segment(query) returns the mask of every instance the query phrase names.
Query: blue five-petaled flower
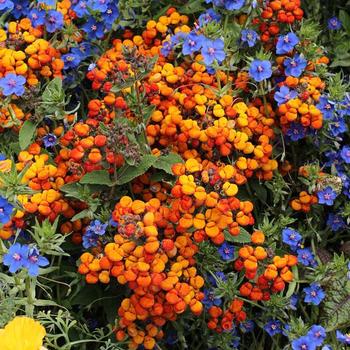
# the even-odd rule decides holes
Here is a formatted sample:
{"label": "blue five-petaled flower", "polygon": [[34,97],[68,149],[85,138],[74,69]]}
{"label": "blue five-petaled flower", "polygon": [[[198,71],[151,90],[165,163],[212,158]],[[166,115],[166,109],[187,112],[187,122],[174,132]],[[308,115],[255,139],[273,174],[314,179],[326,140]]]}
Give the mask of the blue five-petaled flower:
{"label": "blue five-petaled flower", "polygon": [[250,76],[255,80],[255,81],[260,82],[271,77],[272,75],[272,71],[271,62],[267,60],[260,60],[256,59],[251,63],[249,71]]}
{"label": "blue five-petaled flower", "polygon": [[8,96],[14,94],[18,96],[20,96],[24,94],[25,90],[24,85],[26,81],[26,80],[23,76],[14,74],[15,73],[8,73],[6,76],[0,79],[0,87],[2,90],[3,95]]}

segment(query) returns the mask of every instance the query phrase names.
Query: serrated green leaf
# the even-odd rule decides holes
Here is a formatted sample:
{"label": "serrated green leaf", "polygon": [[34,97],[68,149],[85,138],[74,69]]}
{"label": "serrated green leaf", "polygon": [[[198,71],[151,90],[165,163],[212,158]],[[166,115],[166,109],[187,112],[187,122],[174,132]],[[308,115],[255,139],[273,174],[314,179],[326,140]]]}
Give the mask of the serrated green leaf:
{"label": "serrated green leaf", "polygon": [[110,181],[110,176],[107,170],[96,170],[86,174],[80,179],[79,183],[84,184],[91,184],[104,185],[111,186],[112,184],[111,179]]}
{"label": "serrated green leaf", "polygon": [[157,157],[153,155],[148,154],[143,156],[140,163],[136,166],[132,166],[126,165],[119,169],[117,173],[117,179],[115,183],[116,185],[120,185],[125,184],[131,181],[135,178],[145,173],[149,168],[153,166],[157,159]]}
{"label": "serrated green leaf", "polygon": [[31,121],[30,120],[26,120],[23,124],[19,132],[19,145],[21,150],[23,150],[27,148],[31,143],[35,135],[37,125]]}
{"label": "serrated green leaf", "polygon": [[172,168],[173,165],[177,163],[183,163],[183,160],[181,156],[175,153],[169,153],[169,154],[161,156],[159,156],[153,166],[155,168],[160,169],[164,171],[169,174],[173,175]]}

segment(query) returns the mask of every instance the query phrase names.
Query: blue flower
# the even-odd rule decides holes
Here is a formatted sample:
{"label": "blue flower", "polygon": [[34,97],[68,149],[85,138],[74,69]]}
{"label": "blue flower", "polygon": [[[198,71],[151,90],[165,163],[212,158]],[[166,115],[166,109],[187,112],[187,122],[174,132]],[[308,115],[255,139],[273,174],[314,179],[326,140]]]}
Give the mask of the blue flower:
{"label": "blue flower", "polygon": [[161,55],[164,55],[162,56],[167,57],[169,55],[173,48],[173,46],[170,41],[164,41],[160,51]]}
{"label": "blue flower", "polygon": [[321,96],[318,103],[316,106],[322,113],[323,116],[325,120],[328,120],[332,118],[335,109],[335,105],[334,102],[331,101],[326,98],[327,97]]}
{"label": "blue flower", "polygon": [[12,10],[14,6],[14,3],[12,1],[8,0],[1,0],[0,3],[0,11],[7,10]]}
{"label": "blue flower", "polygon": [[24,94],[25,90],[24,85],[26,81],[26,80],[23,76],[14,74],[15,73],[8,73],[6,76],[0,79],[0,87],[4,96],[9,96],[13,94],[20,96]]}
{"label": "blue flower", "polygon": [[302,239],[302,237],[299,232],[293,229],[289,228],[286,228],[282,230],[282,242],[286,244],[293,248],[297,248],[299,246]]}
{"label": "blue flower", "polygon": [[97,246],[99,240],[99,236],[90,231],[88,231],[83,235],[82,239],[82,243],[83,247],[87,249],[93,247]]}
{"label": "blue flower", "polygon": [[298,295],[294,293],[294,294],[291,295],[290,300],[289,308],[293,310],[296,310],[297,309],[296,305],[297,305],[299,299]]}
{"label": "blue flower", "polygon": [[196,33],[192,32],[190,33],[189,33],[183,43],[182,52],[185,55],[189,55],[195,52],[200,50],[202,46],[204,38],[203,35],[197,35]]}
{"label": "blue flower", "polygon": [[38,250],[35,246],[29,249],[27,260],[26,258],[24,265],[27,269],[30,276],[37,276],[39,273],[39,267],[44,267],[48,265],[49,265],[49,261],[44,257],[40,255]]}
{"label": "blue flower", "polygon": [[286,103],[290,100],[295,98],[299,95],[298,94],[295,90],[290,89],[286,86],[282,86],[274,95],[274,98],[278,105],[279,106]]}
{"label": "blue flower", "polygon": [[214,273],[215,277],[211,275],[208,276],[209,283],[213,286],[216,287],[218,286],[217,280],[219,281],[226,282],[227,280],[226,276],[223,272],[219,271]]}
{"label": "blue flower", "polygon": [[304,300],[306,303],[310,303],[314,305],[319,305],[324,298],[325,298],[325,294],[323,290],[320,285],[316,283],[312,283],[309,287],[305,287],[303,290],[305,294]]}
{"label": "blue flower", "polygon": [[53,134],[50,133],[48,134],[43,137],[43,141],[45,148],[48,148],[53,146],[57,144],[57,137]]}
{"label": "blue flower", "polygon": [[343,159],[346,164],[350,164],[350,146],[344,145],[346,146],[343,146],[340,152],[340,155],[342,159]]}
{"label": "blue flower", "polygon": [[76,14],[78,18],[81,18],[87,15],[89,15],[89,13],[87,1],[78,1],[72,8],[73,10]]}
{"label": "blue flower", "polygon": [[[337,194],[330,186],[328,186],[322,190],[317,192],[318,202],[320,204],[324,204],[329,206],[333,205],[335,198],[336,200]],[[350,149],[349,150],[350,152]],[[350,154],[349,155],[350,157]]]}
{"label": "blue flower", "polygon": [[45,19],[45,23],[47,32],[52,33],[59,29],[63,28],[64,23],[63,14],[58,11],[53,10],[49,10]]}
{"label": "blue flower", "polygon": [[22,17],[27,16],[29,7],[29,2],[26,0],[24,1],[16,1],[16,3],[11,13],[14,17],[14,18],[18,19]]}
{"label": "blue flower", "polygon": [[225,242],[219,247],[218,251],[222,259],[226,261],[231,260],[234,258],[234,246],[229,244],[226,242]]}
{"label": "blue flower", "polygon": [[213,291],[208,289],[204,289],[204,297],[202,301],[203,305],[208,309],[213,306],[220,306],[222,302],[221,298],[216,296]]}
{"label": "blue flower", "polygon": [[230,11],[237,10],[241,9],[244,5],[245,4],[245,0],[225,0],[224,3],[225,8]]}
{"label": "blue flower", "polygon": [[258,40],[258,35],[254,30],[246,29],[241,31],[241,38],[242,42],[243,42],[247,43],[249,47],[253,47],[255,45],[257,38]]}
{"label": "blue flower", "polygon": [[30,248],[26,245],[22,245],[18,243],[16,243],[10,247],[8,251],[3,257],[3,264],[9,267],[9,271],[12,273],[15,273],[20,269],[25,266],[28,255],[29,249]]}
{"label": "blue flower", "polygon": [[330,134],[335,137],[336,137],[344,133],[348,130],[347,125],[343,117],[339,116],[335,116],[329,123],[329,126]]}
{"label": "blue flower", "polygon": [[89,17],[88,21],[82,26],[82,28],[87,34],[89,39],[97,39],[95,38],[101,39],[104,35],[104,27],[102,23],[97,21],[92,17]]}
{"label": "blue flower", "polygon": [[260,60],[256,59],[251,63],[249,71],[250,76],[255,80],[255,81],[260,82],[271,77],[272,75],[272,69],[271,62],[266,60]]}
{"label": "blue flower", "polygon": [[341,167],[342,160],[340,156],[340,152],[333,151],[324,152],[327,159],[327,163],[326,161],[324,166],[329,167],[335,166],[338,171],[342,168]]}
{"label": "blue flower", "polygon": [[327,226],[329,226],[332,231],[335,232],[346,227],[345,221],[343,219],[340,215],[337,215],[333,213],[329,213],[327,220]]}
{"label": "blue flower", "polygon": [[284,60],[285,74],[288,76],[298,77],[302,74],[304,70],[307,65],[307,61],[299,54],[297,54],[292,58],[287,58]]}
{"label": "blue flower", "polygon": [[297,141],[303,139],[306,135],[306,128],[304,127],[299,123],[291,123],[289,128],[286,133],[286,137],[287,136],[293,141]]}
{"label": "blue flower", "polygon": [[102,223],[98,220],[95,220],[91,222],[87,228],[87,232],[91,232],[99,236],[101,236],[105,234],[108,224],[104,224]]}
{"label": "blue flower", "polygon": [[77,55],[71,52],[71,53],[64,54],[61,58],[63,59],[64,63],[64,69],[70,69],[78,67],[79,63],[81,62],[81,58]]}
{"label": "blue flower", "polygon": [[322,348],[321,350],[333,350],[331,346],[329,344],[325,344]]}
{"label": "blue flower", "polygon": [[339,108],[338,113],[342,116],[349,116],[350,114],[350,94],[348,93],[347,92],[345,99],[341,101],[340,106],[340,110]]}
{"label": "blue flower", "polygon": [[13,205],[8,202],[7,199],[1,196],[0,197],[0,222],[1,224],[5,224],[9,222],[10,221],[12,212],[14,207],[13,206]]}
{"label": "blue flower", "polygon": [[300,248],[302,249],[298,249],[297,252],[298,262],[302,263],[305,266],[313,266],[311,267],[317,266],[317,264],[315,260],[315,258],[312,252],[309,248]]}
{"label": "blue flower", "polygon": [[109,29],[111,28],[113,24],[119,16],[119,11],[117,6],[113,4],[109,4],[106,11],[105,12],[102,16],[103,20],[107,25],[107,26]]}
{"label": "blue flower", "polygon": [[36,9],[34,8],[29,12],[29,16],[28,16],[31,21],[32,25],[35,27],[42,25],[45,23],[45,11]]}
{"label": "blue flower", "polygon": [[278,40],[276,46],[276,53],[280,55],[281,54],[286,54],[292,50],[293,50],[295,46],[299,43],[299,38],[292,32],[285,34],[278,37]]}
{"label": "blue flower", "polygon": [[92,0],[90,1],[89,2],[89,6],[93,11],[102,12],[102,13],[106,12],[108,7],[107,5],[109,1],[107,0]]}
{"label": "blue flower", "polygon": [[338,329],[336,332],[336,337],[338,341],[344,344],[349,345],[350,345],[350,334],[345,334],[341,332]]}
{"label": "blue flower", "polygon": [[213,40],[207,39],[203,41],[202,46],[201,54],[202,54],[205,65],[209,66],[210,65],[216,60],[219,64],[220,63],[225,59],[224,42],[222,39],[217,39]]}
{"label": "blue flower", "polygon": [[283,330],[283,325],[281,321],[277,320],[271,320],[265,324],[263,328],[271,337],[277,334],[281,334]]}
{"label": "blue flower", "polygon": [[317,346],[323,345],[322,344],[326,337],[326,332],[325,328],[319,325],[313,325],[310,329],[307,334],[307,336],[313,340],[316,345]]}
{"label": "blue flower", "polygon": [[334,16],[335,17],[333,17],[329,19],[328,20],[328,29],[333,30],[338,30],[342,27],[342,23],[338,18]]}
{"label": "blue flower", "polygon": [[212,9],[208,9],[208,10],[200,15],[198,19],[199,26],[201,27],[208,23],[213,21],[218,22],[221,20],[221,15],[216,12]]}
{"label": "blue flower", "polygon": [[248,320],[242,323],[240,323],[239,327],[242,332],[244,333],[248,333],[253,331],[255,327],[255,325],[254,321],[250,320]]}
{"label": "blue flower", "polygon": [[292,341],[292,349],[295,350],[314,350],[316,349],[316,345],[315,343],[310,337],[306,336],[302,336],[302,337],[296,339]]}
{"label": "blue flower", "polygon": [[79,57],[80,60],[82,60],[92,55],[97,51],[90,43],[86,42],[82,42],[82,43],[75,47],[74,46],[71,50],[71,53]]}

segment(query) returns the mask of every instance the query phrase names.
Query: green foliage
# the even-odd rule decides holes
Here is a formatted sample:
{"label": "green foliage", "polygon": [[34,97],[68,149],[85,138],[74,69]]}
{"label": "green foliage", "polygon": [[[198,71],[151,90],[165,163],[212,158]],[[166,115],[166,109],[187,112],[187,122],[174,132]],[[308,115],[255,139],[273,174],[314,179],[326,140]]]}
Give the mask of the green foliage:
{"label": "green foliage", "polygon": [[23,150],[27,148],[32,142],[35,136],[36,132],[37,125],[35,124],[31,121],[30,120],[26,120],[23,124],[20,130],[19,135],[19,143],[21,150]]}

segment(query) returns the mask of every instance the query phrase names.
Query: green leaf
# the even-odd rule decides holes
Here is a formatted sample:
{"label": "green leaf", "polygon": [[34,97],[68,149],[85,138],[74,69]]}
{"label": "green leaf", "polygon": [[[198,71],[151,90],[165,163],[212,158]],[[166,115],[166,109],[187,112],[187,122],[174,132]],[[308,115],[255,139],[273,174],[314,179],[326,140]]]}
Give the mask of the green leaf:
{"label": "green leaf", "polygon": [[26,120],[23,124],[19,132],[19,143],[21,150],[23,150],[27,148],[31,143],[35,135],[37,125],[31,121],[30,120]]}
{"label": "green leaf", "polygon": [[250,184],[251,190],[252,188],[253,193],[261,202],[265,203],[267,199],[267,191],[264,185],[258,181],[252,181]]}
{"label": "green leaf", "polygon": [[153,112],[156,108],[156,106],[154,105],[150,105],[143,108],[143,121],[146,125],[147,124]]}
{"label": "green leaf", "polygon": [[297,266],[293,266],[291,269],[293,273],[294,279],[293,277],[293,281],[289,283],[288,288],[286,295],[286,298],[290,298],[292,296],[296,289],[298,277],[298,270]]}
{"label": "green leaf", "polygon": [[234,236],[227,232],[224,233],[226,241],[234,243],[250,243],[251,241],[251,236],[249,232],[244,229],[245,228],[240,227],[240,231],[239,235],[235,236]]}
{"label": "green leaf", "polygon": [[119,169],[117,173],[117,179],[115,183],[116,185],[120,185],[125,184],[129,182],[135,178],[145,173],[148,169],[154,165],[158,158],[158,157],[148,154],[143,156],[140,163],[136,166],[132,166],[126,165]]}
{"label": "green leaf", "polygon": [[194,1],[187,3],[183,6],[178,9],[179,13],[184,14],[191,14],[203,11],[206,9],[202,6],[203,0],[194,0]]}
{"label": "green leaf", "polygon": [[344,10],[340,10],[339,14],[339,18],[342,23],[342,24],[348,35],[350,35],[350,15],[346,12]]}
{"label": "green leaf", "polygon": [[67,196],[79,199],[81,194],[82,188],[82,186],[77,183],[68,183],[70,184],[66,184],[60,187],[60,191],[64,192],[68,195]]}
{"label": "green leaf", "polygon": [[330,66],[330,67],[334,68],[332,67],[350,67],[350,58],[348,59],[338,59],[334,60]]}
{"label": "green leaf", "polygon": [[107,170],[97,170],[86,174],[80,179],[79,183],[84,184],[94,184],[111,186],[112,184],[111,179],[110,181],[110,176]]}
{"label": "green leaf", "polygon": [[172,170],[173,163],[174,164],[179,163],[183,163],[183,160],[181,156],[175,153],[169,153],[169,154],[158,157],[158,158],[154,164],[153,167],[164,171],[169,174],[173,175]]}
{"label": "green leaf", "polygon": [[43,102],[52,102],[58,98],[60,99],[63,97],[64,100],[64,92],[62,88],[62,79],[58,77],[56,77],[47,84],[42,95],[42,98]]}
{"label": "green leaf", "polygon": [[80,212],[75,215],[69,220],[73,221],[77,221],[76,220],[87,218],[85,217],[92,218],[93,213],[92,212],[90,209],[84,209],[84,210]]}

